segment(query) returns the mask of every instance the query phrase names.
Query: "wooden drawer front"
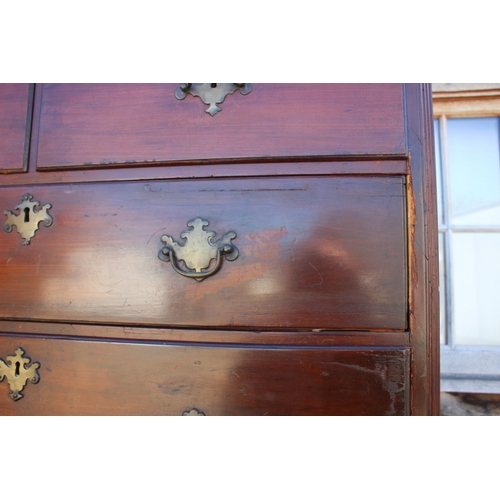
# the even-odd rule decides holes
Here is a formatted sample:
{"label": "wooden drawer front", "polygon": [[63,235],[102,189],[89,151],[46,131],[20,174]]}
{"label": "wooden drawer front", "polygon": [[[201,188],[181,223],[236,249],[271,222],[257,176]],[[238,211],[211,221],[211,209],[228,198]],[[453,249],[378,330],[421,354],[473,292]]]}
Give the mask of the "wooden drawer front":
{"label": "wooden drawer front", "polygon": [[0,337],[0,358],[4,359],[18,347],[22,347],[31,361],[40,363],[38,385],[28,383],[23,392],[24,397],[16,402],[11,400],[6,379],[0,385],[0,414],[37,415],[179,415],[194,408],[209,415],[407,415],[408,364],[409,352],[405,349],[342,349],[203,347],[193,346],[153,345],[41,339],[16,337]]}
{"label": "wooden drawer front", "polygon": [[30,88],[30,84],[0,84],[0,172],[10,171],[15,172],[26,170],[27,165],[27,151],[29,135],[31,110]]}
{"label": "wooden drawer front", "polygon": [[[341,177],[291,178],[90,184],[50,186],[38,186],[31,191],[35,200],[54,205],[50,212],[54,220],[51,227],[40,227],[30,245],[23,246],[16,230],[9,234],[1,232],[0,260],[0,317],[106,323],[241,328],[406,329],[406,283],[403,177]],[[158,259],[162,235],[168,234],[181,243],[180,233],[188,229],[187,222],[201,216],[216,234],[214,241],[230,230],[235,232],[239,257],[233,262],[224,261],[218,273],[200,282],[178,275],[169,263]],[[5,206],[13,208],[28,187],[3,188],[1,197]]]}
{"label": "wooden drawer front", "polygon": [[207,107],[196,97],[189,95],[180,102],[173,94],[180,84],[44,84],[41,100],[40,124],[37,168],[44,169],[153,162],[160,163],[207,160],[344,155],[401,155],[406,153],[402,84],[317,84],[253,84],[252,91],[244,96],[238,92],[227,97],[220,112],[213,117],[204,112]]}

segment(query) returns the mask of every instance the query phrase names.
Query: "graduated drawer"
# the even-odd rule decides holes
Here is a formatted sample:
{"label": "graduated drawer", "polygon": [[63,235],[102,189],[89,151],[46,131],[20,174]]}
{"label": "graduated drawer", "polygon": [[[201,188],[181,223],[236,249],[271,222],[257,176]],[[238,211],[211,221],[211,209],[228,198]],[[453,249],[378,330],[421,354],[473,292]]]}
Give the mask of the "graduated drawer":
{"label": "graduated drawer", "polygon": [[402,348],[324,348],[257,348],[137,344],[13,337],[0,337],[0,356],[3,360],[20,346],[32,362],[39,363],[39,381],[36,385],[28,382],[22,392],[23,398],[14,402],[9,396],[9,386],[5,378],[0,385],[0,415],[180,415],[184,413],[212,415],[404,415],[408,413],[408,374],[409,350]]}
{"label": "graduated drawer", "polygon": [[[406,329],[407,289],[404,177],[324,177],[137,182],[61,185],[3,188],[1,192],[3,207],[13,209],[25,192],[30,192],[35,200],[53,205],[49,212],[55,220],[49,228],[41,225],[30,244],[23,246],[15,228],[11,234],[0,232],[0,318],[113,324],[166,325],[176,327],[279,329],[369,329],[402,330]],[[169,235],[182,244],[180,233],[189,229],[186,224],[197,217],[210,221],[207,229],[217,232],[214,240],[231,231],[238,235],[233,241],[239,251],[239,257],[232,262],[222,259],[221,270],[201,282],[177,274],[169,263],[158,259],[162,235]]]}

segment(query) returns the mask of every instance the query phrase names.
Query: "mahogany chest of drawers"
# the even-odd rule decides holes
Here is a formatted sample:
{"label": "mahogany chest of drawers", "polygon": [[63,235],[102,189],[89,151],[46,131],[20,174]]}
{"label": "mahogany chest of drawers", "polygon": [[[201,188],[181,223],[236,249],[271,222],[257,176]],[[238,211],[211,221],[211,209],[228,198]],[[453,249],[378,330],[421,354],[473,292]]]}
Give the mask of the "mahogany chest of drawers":
{"label": "mahogany chest of drawers", "polygon": [[9,85],[0,85],[0,194],[5,227],[0,236],[0,415],[422,415],[438,413],[438,369],[437,252],[430,86],[417,84],[151,84],[65,84]]}

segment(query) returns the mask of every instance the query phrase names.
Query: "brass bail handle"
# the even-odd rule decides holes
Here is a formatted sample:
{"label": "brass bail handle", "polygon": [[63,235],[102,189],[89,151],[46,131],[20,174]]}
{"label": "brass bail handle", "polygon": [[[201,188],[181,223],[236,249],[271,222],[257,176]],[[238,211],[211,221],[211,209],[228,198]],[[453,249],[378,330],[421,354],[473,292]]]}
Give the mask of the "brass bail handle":
{"label": "brass bail handle", "polygon": [[167,246],[162,249],[162,252],[165,257],[166,261],[170,260],[172,266],[176,272],[182,276],[195,279],[199,281],[211,276],[216,273],[220,268],[222,264],[221,254],[228,255],[233,252],[234,247],[231,245],[224,245],[224,248],[217,248],[217,254],[215,266],[210,270],[205,272],[201,271],[200,272],[192,271],[183,271],[179,266],[176,261],[175,256],[171,248]]}
{"label": "brass bail handle", "polygon": [[[186,240],[184,245],[179,244],[170,235],[162,235],[161,240],[164,244],[158,255],[159,259],[167,262],[170,261],[173,268],[179,275],[201,281],[213,275],[220,270],[224,256],[227,261],[234,261],[239,256],[239,251],[231,241],[237,237],[235,232],[231,231],[225,234],[217,242],[212,242],[215,232],[203,229],[210,223],[198,217],[188,222],[187,226],[193,229],[182,232],[180,237]],[[180,260],[184,262],[184,269],[179,265]],[[209,269],[211,264],[215,259],[215,264]]]}

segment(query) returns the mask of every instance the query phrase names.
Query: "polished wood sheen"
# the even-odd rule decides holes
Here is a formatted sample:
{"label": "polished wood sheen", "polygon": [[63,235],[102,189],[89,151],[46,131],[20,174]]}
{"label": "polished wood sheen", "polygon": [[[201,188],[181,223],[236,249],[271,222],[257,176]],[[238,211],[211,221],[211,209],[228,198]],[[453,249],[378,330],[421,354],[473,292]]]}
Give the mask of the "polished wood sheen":
{"label": "polished wood sheen", "polygon": [[208,115],[201,100],[190,95],[180,102],[173,94],[180,84],[44,84],[41,98],[40,131],[36,167],[42,170],[69,167],[95,167],[116,164],[194,162],[204,161],[283,158],[287,157],[349,155],[405,155],[406,151],[404,122],[403,89],[402,84],[326,84],[308,85],[286,84],[253,84],[251,93],[244,96],[237,92],[227,98],[220,113],[213,117]]}
{"label": "polished wood sheen", "polygon": [[27,149],[31,124],[32,87],[28,84],[10,84],[0,83],[0,173],[4,172],[17,172],[25,170],[27,167],[28,153]]}
{"label": "polished wood sheen", "polygon": [[[0,289],[0,317],[89,322],[164,325],[189,327],[367,329],[402,330],[406,329],[407,293],[403,178],[399,177],[341,177],[337,176],[205,181],[39,186],[32,192],[42,203],[51,202],[52,227],[40,227],[30,246],[23,247],[18,233],[1,233],[0,259],[7,265],[0,267],[0,279],[9,285]],[[211,222],[207,229],[217,232],[216,240],[228,231],[234,231],[240,255],[234,262],[225,261],[217,274],[201,282],[178,275],[169,263],[160,261],[157,256],[162,246],[161,235],[168,234],[181,243],[180,233],[188,229],[187,221],[200,217]],[[4,190],[4,203],[13,203],[28,186]]]}
{"label": "polished wood sheen", "polygon": [[0,337],[0,352],[10,352],[20,344],[33,361],[39,362],[40,381],[36,385],[28,383],[23,392],[24,398],[14,403],[8,396],[8,384],[0,382],[0,407],[4,414],[46,415],[179,415],[194,408],[208,416],[212,415],[404,415],[408,413],[407,395],[409,354],[407,349],[345,348],[312,349],[308,348],[283,348],[183,345],[156,345],[50,340],[16,337]]}
{"label": "polished wood sheen", "polygon": [[[201,100],[188,95],[182,102],[173,97],[178,84],[37,84],[30,94],[28,86],[11,86],[12,98],[0,100],[0,127],[6,127],[0,145],[19,156],[13,163],[2,151],[0,173],[0,210],[13,210],[27,192],[43,205],[51,203],[52,226],[41,226],[26,247],[16,229],[0,233],[0,359],[5,359],[19,347],[39,366],[40,383],[25,386],[22,400],[12,401],[6,381],[0,383],[0,415],[181,415],[194,409],[207,415],[439,415],[439,335],[437,229],[432,110],[430,84],[252,84],[252,93],[229,95],[217,116],[209,117]],[[231,230],[240,256],[201,282],[181,276],[157,257],[166,233],[179,242],[188,221],[198,217],[209,221],[216,240]]]}

